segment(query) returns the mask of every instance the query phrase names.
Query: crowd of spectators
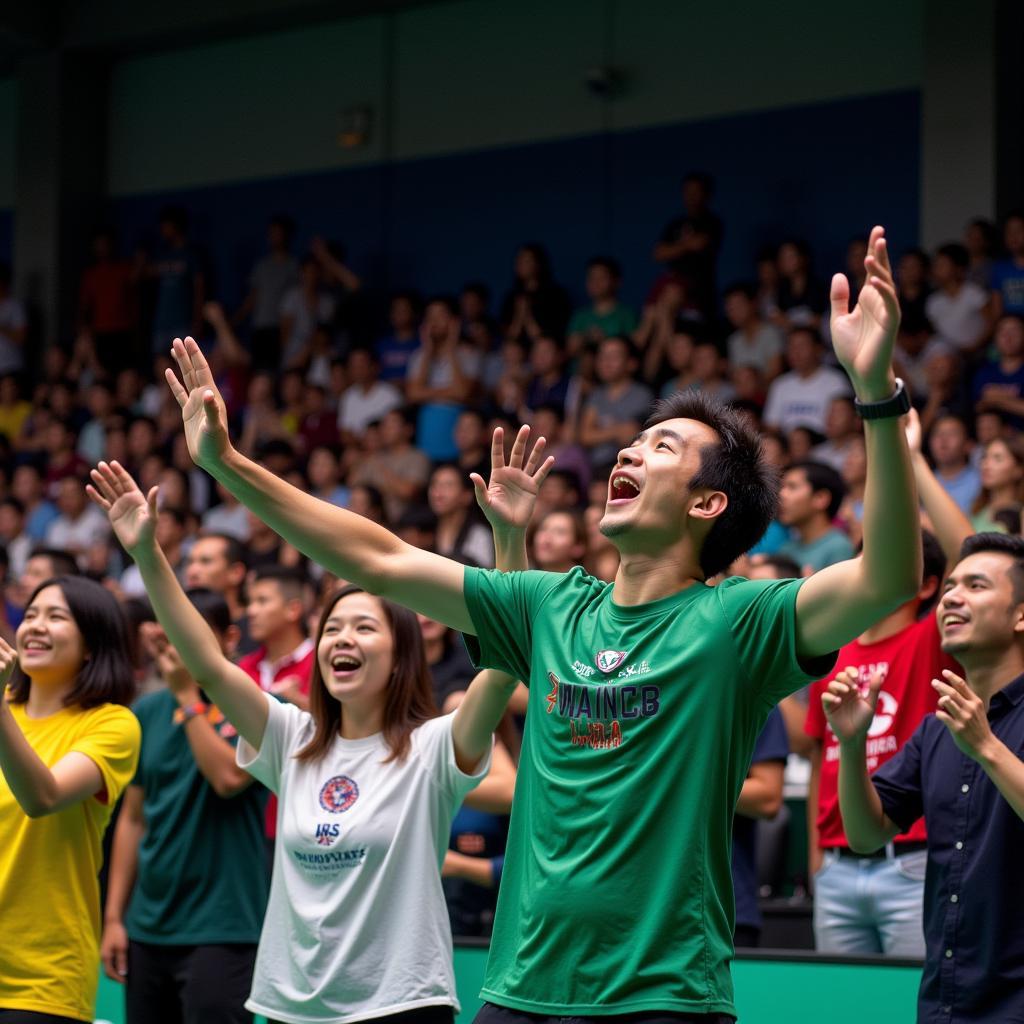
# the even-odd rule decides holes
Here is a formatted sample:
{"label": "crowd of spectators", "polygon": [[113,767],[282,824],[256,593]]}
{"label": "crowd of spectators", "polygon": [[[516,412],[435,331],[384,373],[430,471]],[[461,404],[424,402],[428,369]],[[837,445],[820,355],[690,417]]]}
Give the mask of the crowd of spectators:
{"label": "crowd of spectators", "polygon": [[[764,432],[766,453],[781,473],[780,517],[750,555],[751,563],[781,557],[803,575],[850,556],[859,542],[865,474],[864,440],[847,379],[830,350],[827,286],[805,241],[790,238],[751,256],[749,280],[719,285],[716,260],[726,226],[715,208],[711,178],[691,173],[682,184],[682,208],[652,243],[652,266],[628,269],[651,280],[642,310],[631,309],[618,298],[624,270],[612,256],[596,255],[579,271],[585,302],[554,278],[544,245],[525,243],[514,256],[510,287],[503,297],[472,281],[451,295],[422,296],[410,287],[389,295],[377,325],[374,302],[340,246],[317,239],[299,256],[288,217],[269,221],[266,253],[251,270],[248,295],[237,309],[226,309],[211,293],[184,209],[164,209],[154,250],[125,260],[111,231],[97,233],[92,261],[82,274],[75,338],[29,358],[25,309],[11,293],[10,268],[0,266],[0,542],[6,581],[0,633],[10,637],[33,585],[52,574],[77,570],[105,582],[139,622],[147,616],[140,576],[111,537],[106,518],[85,498],[86,473],[100,459],[121,461],[145,490],[160,485],[159,542],[185,585],[223,595],[241,634],[236,654],[259,685],[301,705],[312,652],[307,633],[333,580],[273,534],[192,463],[185,446],[179,409],[163,380],[172,338],[192,334],[208,354],[242,450],[306,491],[384,523],[409,542],[484,567],[495,563],[490,531],[476,509],[469,473],[488,474],[493,429],[502,426],[507,445],[521,422],[545,437],[556,464],[542,488],[528,550],[534,567],[563,572],[577,565],[608,581],[614,577],[618,554],[598,528],[616,455],[637,433],[654,399],[686,388],[707,391],[743,410]],[[1020,533],[1024,473],[1024,213],[1009,213],[1000,226],[973,219],[958,242],[893,254],[902,312],[896,362],[917,407],[936,477],[978,528]],[[500,872],[502,818],[473,809],[457,820],[448,871],[458,931],[486,932],[492,903],[465,894],[489,889]],[[468,658],[452,632],[421,618],[439,708],[449,709],[473,676]],[[862,280],[866,237],[850,240],[846,270],[854,297]],[[159,685],[142,653],[137,667],[142,688]],[[513,763],[518,749],[513,715],[503,737]]]}

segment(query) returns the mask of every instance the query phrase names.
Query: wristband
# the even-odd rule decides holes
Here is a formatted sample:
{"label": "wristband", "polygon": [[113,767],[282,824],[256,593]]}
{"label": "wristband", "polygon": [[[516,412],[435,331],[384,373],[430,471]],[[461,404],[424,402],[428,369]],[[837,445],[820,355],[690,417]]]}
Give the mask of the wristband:
{"label": "wristband", "polygon": [[873,420],[897,417],[904,415],[910,410],[911,406],[910,398],[902,379],[896,377],[896,389],[893,395],[881,401],[873,402],[863,402],[855,398],[854,404],[857,412],[863,420]]}
{"label": "wristband", "polygon": [[182,725],[194,718],[206,713],[208,709],[208,705],[199,700],[195,702],[181,707],[175,710],[172,719],[175,725]]}

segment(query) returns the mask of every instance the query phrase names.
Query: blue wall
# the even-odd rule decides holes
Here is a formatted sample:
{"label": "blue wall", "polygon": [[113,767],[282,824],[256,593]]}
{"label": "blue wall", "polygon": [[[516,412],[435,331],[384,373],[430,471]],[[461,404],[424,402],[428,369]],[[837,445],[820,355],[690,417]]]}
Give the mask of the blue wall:
{"label": "blue wall", "polygon": [[915,90],[711,120],[276,179],[114,199],[111,213],[128,245],[150,236],[161,204],[180,201],[192,211],[194,239],[208,249],[217,295],[233,306],[244,294],[246,273],[262,249],[266,219],[277,210],[289,213],[298,224],[300,246],[316,233],[346,241],[352,266],[377,290],[413,284],[425,292],[456,289],[471,277],[485,280],[499,298],[509,282],[513,251],[522,240],[541,239],[550,246],[557,277],[579,295],[584,261],[598,251],[618,256],[626,271],[625,298],[638,304],[656,272],[649,255],[660,228],[678,210],[680,173],[690,168],[708,169],[717,179],[716,209],[726,218],[726,233],[720,266],[721,281],[751,274],[755,249],[791,233],[811,240],[821,274],[842,268],[847,240],[883,222],[896,252],[918,240],[921,94]]}

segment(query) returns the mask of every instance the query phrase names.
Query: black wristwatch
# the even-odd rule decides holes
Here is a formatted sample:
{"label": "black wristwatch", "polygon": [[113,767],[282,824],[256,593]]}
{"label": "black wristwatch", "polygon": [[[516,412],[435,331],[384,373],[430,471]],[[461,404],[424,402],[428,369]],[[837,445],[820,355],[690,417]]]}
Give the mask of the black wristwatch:
{"label": "black wristwatch", "polygon": [[878,402],[863,402],[855,398],[854,403],[856,411],[863,420],[873,420],[903,416],[910,410],[911,406],[910,398],[902,379],[896,377],[896,392],[890,397]]}

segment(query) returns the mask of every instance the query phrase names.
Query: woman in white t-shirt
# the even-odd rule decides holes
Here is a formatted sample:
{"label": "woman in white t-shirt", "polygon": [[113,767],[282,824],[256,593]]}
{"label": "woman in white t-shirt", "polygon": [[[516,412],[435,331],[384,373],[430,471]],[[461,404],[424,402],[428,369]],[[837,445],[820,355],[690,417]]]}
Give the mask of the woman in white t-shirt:
{"label": "woman in white t-shirt", "polygon": [[[329,598],[317,630],[309,713],[277,700],[253,686],[248,676],[223,656],[212,632],[181,589],[154,536],[157,489],[144,496],[121,465],[100,463],[89,494],[107,513],[118,538],[137,563],[159,621],[195,679],[239,732],[238,762],[279,796],[277,840],[269,905],[259,946],[249,1010],[285,1024],[339,1023],[387,1017],[390,1024],[450,1024],[457,1009],[450,928],[439,875],[452,820],[463,798],[488,772],[493,733],[516,681],[494,672],[479,674],[456,712],[437,718],[416,615],[349,585]],[[198,706],[181,710],[184,717],[206,710]]]}

